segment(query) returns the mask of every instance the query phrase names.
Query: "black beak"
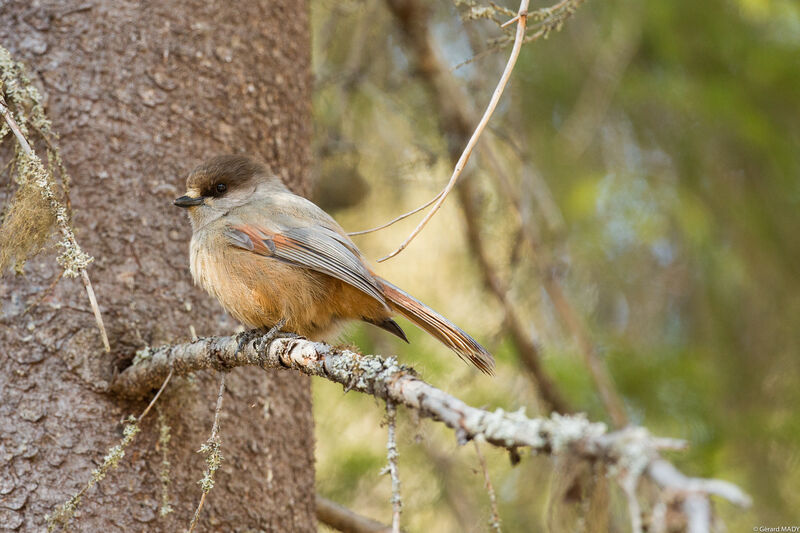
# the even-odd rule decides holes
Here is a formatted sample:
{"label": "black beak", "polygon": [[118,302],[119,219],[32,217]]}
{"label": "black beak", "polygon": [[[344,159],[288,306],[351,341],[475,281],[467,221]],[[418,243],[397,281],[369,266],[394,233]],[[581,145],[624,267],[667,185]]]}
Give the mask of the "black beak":
{"label": "black beak", "polygon": [[195,198],[185,195],[174,200],[174,205],[182,208],[186,208],[200,205],[204,203],[204,197],[199,197]]}

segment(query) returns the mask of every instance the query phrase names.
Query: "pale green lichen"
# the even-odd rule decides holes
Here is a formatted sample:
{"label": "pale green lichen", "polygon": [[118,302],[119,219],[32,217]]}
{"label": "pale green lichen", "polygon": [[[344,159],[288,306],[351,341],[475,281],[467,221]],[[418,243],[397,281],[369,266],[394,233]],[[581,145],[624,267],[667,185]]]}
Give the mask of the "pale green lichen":
{"label": "pale green lichen", "polygon": [[[542,38],[546,39],[551,32],[561,30],[565,21],[573,15],[577,9],[585,0],[570,0],[553,6],[527,11],[527,24],[524,42],[528,42]],[[456,6],[467,8],[462,12],[462,19],[467,20],[473,20],[484,19],[493,21],[505,31],[505,35],[486,41],[491,50],[496,50],[513,42],[515,38],[514,32],[515,24],[505,24],[517,16],[517,12],[490,1],[487,5],[482,5],[474,1],[456,0]]]}
{"label": "pale green lichen", "polygon": [[17,189],[5,212],[0,230],[0,274],[10,266],[14,266],[17,272],[21,273],[23,264],[25,259],[33,256],[43,248],[52,232],[55,222],[55,218],[49,208],[49,204],[33,184],[21,184]]}
{"label": "pale green lichen", "polygon": [[149,346],[145,348],[141,349],[136,352],[132,361],[132,365],[137,365],[149,360],[152,358],[152,350]]}
{"label": "pale green lichen", "polygon": [[46,516],[47,527],[48,533],[61,528],[66,528],[69,522],[73,517],[79,506],[83,495],[94,485],[103,479],[107,474],[109,470],[117,468],[120,461],[125,455],[125,450],[140,431],[139,420],[131,414],[126,421],[123,431],[123,437],[118,444],[110,448],[101,465],[93,471],[90,479],[82,489],[63,504],[57,507],[54,513]]}
{"label": "pale green lichen", "polygon": [[171,438],[171,428],[166,422],[166,418],[159,408],[158,420],[160,429],[158,442],[162,457],[160,475],[160,479],[162,488],[161,495],[161,505],[159,511],[160,516],[164,517],[174,511],[169,501],[170,469],[171,465],[168,456],[169,445]]}
{"label": "pale green lichen", "polygon": [[200,448],[198,452],[206,455],[206,460],[207,466],[202,479],[198,482],[201,486],[203,492],[208,493],[214,486],[214,477],[216,472],[219,468],[223,458],[221,454],[221,445],[219,437],[215,435],[207,440]]}
{"label": "pale green lichen", "polygon": [[18,116],[15,116],[22,132],[27,135],[29,124],[44,135],[52,135],[51,123],[46,117],[39,92],[31,82],[27,75],[23,64],[14,60],[6,49],[0,45],[0,79],[6,99],[12,105],[18,107]]}
{"label": "pale green lichen", "polygon": [[[0,275],[12,264],[20,273],[23,262],[41,251],[53,230],[57,227],[62,236],[57,245],[61,250],[58,260],[68,278],[78,276],[93,259],[78,246],[71,225],[71,216],[62,199],[66,199],[69,178],[58,150],[54,143],[56,136],[44,112],[39,92],[29,80],[21,63],[14,61],[7,50],[0,46],[0,91],[19,130],[33,150],[32,133],[43,140],[48,148],[47,152],[48,166],[44,165],[36,153],[20,146],[16,147],[12,168],[13,182],[17,184],[17,189],[12,199],[6,207],[0,231]],[[3,120],[0,132],[0,140],[5,139],[11,129]],[[60,187],[56,184],[55,173],[61,177]]]}
{"label": "pale green lichen", "polygon": [[62,235],[62,239],[57,243],[62,251],[57,260],[64,270],[66,277],[76,277],[94,259],[82,251],[77,242],[70,224],[70,219],[66,209],[59,200],[53,190],[53,181],[52,172],[46,170],[39,156],[22,153],[19,158],[19,174],[26,177],[27,183],[33,183],[38,189],[42,197],[47,203],[58,227]]}
{"label": "pale green lichen", "polygon": [[112,447],[104,458],[103,464],[92,472],[92,480],[96,483],[103,479],[111,468],[117,468],[120,460],[125,456],[125,449],[132,441],[141,430],[137,420],[132,414],[127,420],[123,430],[123,438],[120,443]]}

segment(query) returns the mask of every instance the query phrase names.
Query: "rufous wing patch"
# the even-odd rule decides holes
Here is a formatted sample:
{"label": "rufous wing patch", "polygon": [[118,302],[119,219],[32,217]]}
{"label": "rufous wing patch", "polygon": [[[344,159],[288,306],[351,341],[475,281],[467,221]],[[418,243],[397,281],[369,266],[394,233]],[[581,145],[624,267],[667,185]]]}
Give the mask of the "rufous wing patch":
{"label": "rufous wing patch", "polygon": [[305,268],[329,275],[350,285],[384,304],[385,300],[382,287],[375,279],[358,256],[338,238],[333,237],[335,232],[321,226],[317,227],[289,228],[280,232],[270,231],[257,225],[243,224],[230,227],[226,233],[232,245],[264,256],[271,257]]}

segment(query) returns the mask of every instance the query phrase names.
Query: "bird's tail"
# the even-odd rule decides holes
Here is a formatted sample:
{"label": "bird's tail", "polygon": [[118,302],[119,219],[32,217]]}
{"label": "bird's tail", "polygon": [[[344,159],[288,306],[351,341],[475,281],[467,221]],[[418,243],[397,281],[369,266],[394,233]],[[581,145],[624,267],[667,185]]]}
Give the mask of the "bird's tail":
{"label": "bird's tail", "polygon": [[393,309],[430,334],[452,350],[462,359],[471,363],[484,373],[492,375],[495,364],[494,359],[490,353],[469,335],[435,311],[396,286],[379,277],[380,282],[383,287],[385,296]]}

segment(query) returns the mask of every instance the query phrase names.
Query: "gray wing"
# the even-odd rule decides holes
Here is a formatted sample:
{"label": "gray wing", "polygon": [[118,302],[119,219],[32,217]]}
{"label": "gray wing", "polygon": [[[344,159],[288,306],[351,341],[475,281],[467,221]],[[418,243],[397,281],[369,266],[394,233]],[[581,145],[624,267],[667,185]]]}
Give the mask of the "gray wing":
{"label": "gray wing", "polygon": [[251,224],[240,224],[229,227],[225,233],[231,245],[261,255],[278,259],[291,264],[326,274],[344,282],[385,304],[385,298],[381,287],[363,263],[355,246],[339,233],[322,225],[288,228],[281,231],[270,231],[265,228]]}

